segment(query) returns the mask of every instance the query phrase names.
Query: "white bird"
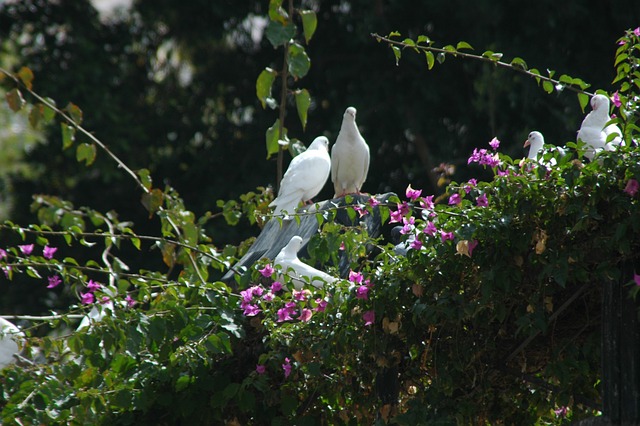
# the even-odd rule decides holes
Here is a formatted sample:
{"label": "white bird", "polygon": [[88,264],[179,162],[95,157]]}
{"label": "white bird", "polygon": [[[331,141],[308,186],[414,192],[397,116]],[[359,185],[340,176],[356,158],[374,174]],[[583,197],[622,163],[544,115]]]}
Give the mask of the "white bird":
{"label": "white bird", "polygon": [[[584,119],[578,132],[577,139],[583,141],[587,146],[587,150],[584,155],[591,161],[596,153],[602,150],[613,151],[616,146],[620,145],[622,141],[620,129],[614,124],[606,125],[611,119],[609,112],[609,97],[599,94],[593,97],[590,102],[592,110]],[[620,136],[614,138],[611,142],[607,143],[607,138],[611,133],[616,133]]]}
{"label": "white bird", "polygon": [[269,207],[275,207],[273,215],[281,215],[284,211],[290,215],[294,213],[301,201],[306,202],[318,194],[325,184],[331,170],[331,160],[328,151],[329,140],[325,137],[321,136],[316,138],[304,152],[293,158],[282,179],[277,197],[270,203]]}
{"label": "white bird", "polygon": [[544,143],[544,136],[538,131],[533,131],[529,133],[527,140],[526,139],[524,143],[523,148],[529,147],[528,158],[535,160],[540,152],[542,151]]}
{"label": "white bird", "polygon": [[23,342],[24,335],[20,329],[17,326],[1,317],[0,319],[0,369],[4,368],[12,363],[16,361],[15,355],[19,353],[20,349],[19,343]]}
{"label": "white bird", "polygon": [[[325,283],[332,283],[336,281],[336,278],[328,274],[302,262],[297,256],[297,253],[300,249],[302,245],[302,238],[296,234],[290,240],[288,244],[279,252],[274,261],[275,266],[280,264],[283,274],[288,274],[292,279],[295,288],[300,290],[306,282],[302,277],[307,277],[313,286],[319,288],[323,287]],[[278,279],[283,280],[282,276]]]}
{"label": "white bird", "polygon": [[103,304],[94,304],[89,313],[84,316],[76,329],[78,331],[84,328],[90,328],[94,324],[98,323],[106,316],[108,311],[114,312],[114,303],[110,300]]}
{"label": "white bird", "polygon": [[368,145],[360,133],[355,122],[356,110],[354,107],[348,107],[344,113],[341,128],[331,152],[332,156],[331,179],[334,184],[335,193],[335,197],[340,197],[346,194],[359,193],[366,179],[369,167],[370,157],[370,153]]}

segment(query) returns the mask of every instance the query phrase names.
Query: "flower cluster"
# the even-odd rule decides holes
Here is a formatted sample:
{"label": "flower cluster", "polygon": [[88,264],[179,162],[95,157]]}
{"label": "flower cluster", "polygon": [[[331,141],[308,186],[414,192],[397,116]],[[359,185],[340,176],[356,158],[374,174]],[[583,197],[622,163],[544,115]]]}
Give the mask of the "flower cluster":
{"label": "flower cluster", "polygon": [[[369,279],[365,279],[362,273],[351,270],[349,274],[348,280],[355,285],[355,294],[357,299],[365,300],[369,300],[369,293],[373,286]],[[365,326],[372,325],[375,321],[375,312],[372,310],[366,310],[362,316]]]}

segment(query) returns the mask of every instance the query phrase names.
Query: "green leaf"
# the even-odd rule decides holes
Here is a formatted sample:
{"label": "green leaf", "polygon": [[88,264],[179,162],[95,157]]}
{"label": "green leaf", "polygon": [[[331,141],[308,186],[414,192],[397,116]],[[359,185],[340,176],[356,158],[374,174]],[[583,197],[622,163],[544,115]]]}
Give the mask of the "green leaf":
{"label": "green leaf", "polygon": [[65,111],[68,115],[75,123],[79,125],[82,123],[83,117],[83,113],[81,109],[76,105],[70,102],[66,106],[63,111]]}
{"label": "green leaf", "polygon": [[516,57],[514,58],[513,58],[510,64],[515,67],[525,70],[527,69],[527,65],[525,61],[522,58]]}
{"label": "green leaf", "polygon": [[270,68],[267,68],[261,72],[256,82],[256,94],[262,105],[263,109],[266,108],[267,103],[267,99],[271,97],[271,92],[273,83],[277,75],[276,71]]}
{"label": "green leaf", "polygon": [[63,149],[66,149],[73,145],[73,144],[75,140],[75,128],[72,127],[64,123],[61,123],[62,139],[63,145]]}
{"label": "green leaf", "polygon": [[278,118],[273,125],[267,129],[266,134],[266,139],[267,159],[269,159],[271,155],[279,153],[280,147],[278,142],[279,138],[279,133],[280,121]]}
{"label": "green leaf", "polygon": [[577,95],[581,110],[584,114],[585,110],[585,109],[588,104],[590,99],[589,96],[583,93],[578,93]]}
{"label": "green leaf", "polygon": [[163,202],[164,195],[162,191],[156,188],[152,190],[148,193],[142,194],[142,203],[144,207],[148,210],[150,214],[149,217],[152,217],[155,212],[159,209]]}
{"label": "green leaf", "polygon": [[543,88],[548,94],[553,93],[554,89],[554,85],[549,81],[546,80],[542,82]]}
{"label": "green leaf", "polygon": [[290,74],[296,78],[301,78],[305,76],[308,72],[310,68],[310,60],[303,46],[297,43],[294,43],[289,46],[288,53],[289,53],[288,64],[288,69]]}
{"label": "green leaf", "polygon": [[317,17],[315,12],[311,10],[305,10],[300,12],[302,20],[303,30],[305,41],[308,44],[315,32],[317,27]]}
{"label": "green leaf", "polygon": [[33,105],[29,114],[29,121],[32,128],[37,129],[41,119],[43,118],[44,108],[45,107],[41,104],[37,104]]}
{"label": "green leaf", "polygon": [[76,158],[78,162],[84,161],[87,166],[91,165],[94,161],[96,157],[96,148],[94,144],[83,143],[77,146],[76,153]]}
{"label": "green leaf", "polygon": [[401,58],[401,49],[396,46],[391,46],[393,52],[395,57],[396,65],[397,66],[398,66],[400,58]]}
{"label": "green leaf", "polygon": [[16,88],[15,88],[6,93],[5,97],[9,106],[12,111],[17,112],[23,108],[25,101],[20,91]]}
{"label": "green leaf", "polygon": [[191,376],[184,374],[186,375],[181,375],[177,380],[175,384],[175,390],[178,392],[182,391],[188,387],[192,380]]}
{"label": "green leaf", "polygon": [[147,169],[141,169],[136,172],[136,173],[140,179],[141,182],[143,186],[147,189],[151,189],[152,185],[152,179],[150,175],[150,171]]}
{"label": "green leaf", "polygon": [[288,15],[285,10],[281,7],[283,0],[270,0],[269,5],[269,17],[272,21],[276,21],[280,23],[285,24],[288,18]]}
{"label": "green leaf", "polygon": [[469,43],[462,41],[461,41],[457,43],[456,49],[459,50],[466,49],[473,50],[473,48]]}
{"label": "green leaf", "polygon": [[[55,117],[56,113],[56,111],[52,108],[44,104],[43,105],[44,109],[43,114],[45,122],[48,123]],[[48,103],[49,104],[55,107],[56,104],[54,100],[50,98],[45,98],[45,99]]]}
{"label": "green leaf", "polygon": [[270,21],[265,30],[265,34],[267,38],[274,47],[278,47],[283,45],[291,40],[295,35],[296,31],[296,27],[293,23],[285,22],[276,22],[278,21]]}
{"label": "green leaf", "polygon": [[307,89],[301,89],[295,92],[295,98],[296,106],[299,118],[303,128],[303,131],[306,127],[307,121],[307,113],[311,102],[311,98]]}
{"label": "green leaf", "polygon": [[425,51],[426,60],[427,60],[428,69],[431,70],[433,67],[435,63],[435,58],[433,53],[429,51]]}
{"label": "green leaf", "polygon": [[395,37],[400,37],[401,35],[401,33],[397,31],[391,31],[393,32],[389,33],[388,38]]}

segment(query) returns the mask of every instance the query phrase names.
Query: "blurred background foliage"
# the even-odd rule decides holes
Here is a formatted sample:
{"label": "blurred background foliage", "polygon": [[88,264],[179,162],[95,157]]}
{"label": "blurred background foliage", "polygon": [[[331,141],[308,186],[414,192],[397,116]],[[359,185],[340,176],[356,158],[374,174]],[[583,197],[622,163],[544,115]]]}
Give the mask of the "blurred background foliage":
{"label": "blurred background foliage", "polygon": [[[408,183],[429,193],[442,193],[436,169],[442,162],[456,166],[452,179],[460,181],[483,172],[466,166],[466,160],[474,147],[484,147],[494,135],[502,141],[501,151],[515,158],[523,156],[522,144],[530,130],[542,131],[548,143],[561,145],[574,139],[583,116],[574,93],[546,95],[533,80],[484,64],[452,59],[428,72],[423,56],[407,54],[397,67],[389,47],[376,43],[369,34],[397,31],[412,39],[423,33],[440,45],[466,40],[480,52],[489,49],[524,58],[529,66],[566,73],[592,83],[591,89],[611,90],[615,41],[627,29],[640,23],[640,6],[635,1],[525,2],[458,1],[398,2],[378,0],[303,1],[301,6],[317,11],[318,29],[307,49],[312,67],[303,84],[313,95],[307,128],[303,131],[291,107],[286,123],[290,135],[308,144],[320,133],[335,141],[345,107],[356,106],[360,129],[372,149],[371,169],[364,190],[371,193],[403,192]],[[34,90],[57,101],[60,107],[71,101],[85,111],[83,124],[133,169],[149,168],[157,185],[175,187],[195,215],[217,210],[216,199],[235,199],[258,187],[276,184],[276,159],[266,160],[264,134],[277,116],[277,111],[262,109],[255,93],[255,80],[264,67],[281,68],[282,55],[263,37],[268,1],[198,0],[137,0],[129,7],[102,16],[89,0],[26,0],[5,2],[0,8],[0,65],[16,70],[24,64],[35,72]],[[121,220],[133,220],[139,234],[158,227],[139,202],[139,189],[102,154],[89,169],[73,160],[74,151],[62,151],[59,128],[43,128],[40,135],[11,131],[23,118],[8,118],[4,102],[0,110],[0,194],[3,218],[23,223],[35,223],[30,207],[33,194],[51,194],[100,211],[117,211]],[[214,245],[237,244],[259,231],[245,219],[236,227],[226,226],[220,218],[207,223]],[[0,304],[5,311],[36,312],[47,292],[43,289],[22,296],[15,284]],[[149,256],[131,251],[130,264],[138,257],[142,267]],[[328,184],[318,198],[333,196]]]}

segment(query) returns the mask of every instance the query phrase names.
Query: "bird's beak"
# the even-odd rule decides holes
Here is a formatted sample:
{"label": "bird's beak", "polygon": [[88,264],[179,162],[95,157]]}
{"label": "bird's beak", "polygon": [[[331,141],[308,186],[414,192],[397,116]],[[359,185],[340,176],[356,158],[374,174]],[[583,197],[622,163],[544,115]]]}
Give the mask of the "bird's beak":
{"label": "bird's beak", "polygon": [[527,140],[525,140],[523,147],[524,148],[528,147],[529,145],[530,147],[530,142],[527,138]]}

